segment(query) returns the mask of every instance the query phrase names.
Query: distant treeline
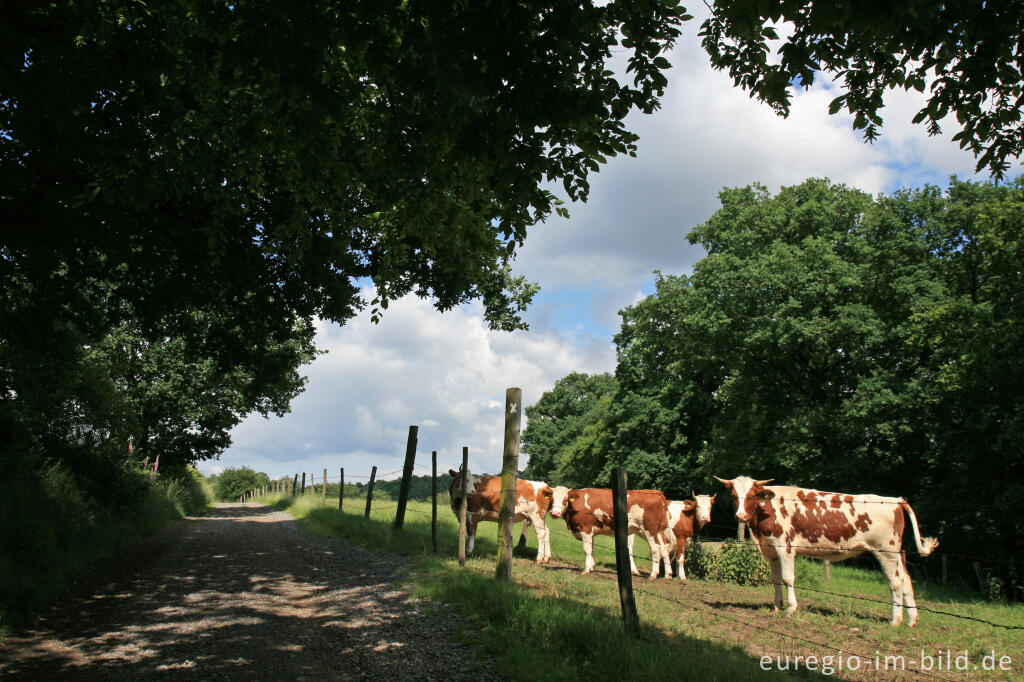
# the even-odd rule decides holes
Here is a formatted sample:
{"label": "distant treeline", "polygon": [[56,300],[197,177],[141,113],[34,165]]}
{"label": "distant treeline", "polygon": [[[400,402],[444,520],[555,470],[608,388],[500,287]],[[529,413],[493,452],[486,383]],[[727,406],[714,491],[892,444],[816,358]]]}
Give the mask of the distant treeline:
{"label": "distant treeline", "polygon": [[[248,467],[227,469],[219,475],[211,476],[209,482],[219,500],[232,501],[249,491],[274,484],[265,472],[256,472]],[[409,498],[413,500],[430,500],[432,491],[431,475],[411,477]],[[399,499],[401,478],[390,480],[379,480],[374,483],[374,500]],[[345,484],[345,497],[350,499],[359,498],[365,499],[368,481],[358,480],[348,480]],[[443,495],[447,495],[452,479],[451,475],[446,472],[438,475],[437,490],[439,498]],[[337,481],[327,483],[327,494],[329,498],[337,499],[339,485]],[[312,494],[311,478],[307,477],[306,484],[306,494]],[[286,491],[290,492],[293,478],[289,477],[286,481]],[[315,490],[317,494],[322,494],[321,484],[317,480]],[[302,474],[298,476],[297,493],[302,487]]]}

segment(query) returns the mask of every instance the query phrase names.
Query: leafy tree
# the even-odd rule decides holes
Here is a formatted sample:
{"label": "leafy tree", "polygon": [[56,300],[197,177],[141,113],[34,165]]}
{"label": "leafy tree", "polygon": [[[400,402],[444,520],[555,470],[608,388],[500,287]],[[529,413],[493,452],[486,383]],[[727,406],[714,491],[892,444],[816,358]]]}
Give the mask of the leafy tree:
{"label": "leafy tree", "polygon": [[[810,86],[819,74],[842,79],[843,93],[831,102],[830,114],[846,108],[869,142],[878,136],[885,90],[897,88],[929,92],[927,101],[914,118],[914,123],[926,123],[930,134],[939,133],[941,122],[952,114],[964,129],[953,138],[976,155],[978,171],[986,167],[999,179],[1024,149],[1024,128],[1022,124],[1024,57],[1024,6],[1014,0],[955,3],[918,1],[868,4],[847,0],[813,3],[809,0],[714,0],[710,17],[702,26],[703,44],[715,68],[727,70],[736,83],[783,115],[788,115],[792,88],[796,85]],[[769,42],[781,39],[777,59],[771,59]]]}
{"label": "leafy tree", "polygon": [[[529,463],[522,476],[546,481],[559,471],[566,448],[594,421],[594,411],[600,401],[615,391],[615,378],[608,374],[590,375],[574,372],[559,380],[551,390],[544,393],[535,405],[526,407],[527,426],[522,435],[522,450],[529,455]],[[557,475],[554,481],[563,482]]]}
{"label": "leafy tree", "polygon": [[[638,5],[620,0],[597,7],[567,3],[314,2],[293,4],[218,2],[59,2],[8,7],[0,31],[0,298],[0,439],[13,445],[1,468],[37,472],[45,456],[67,459],[99,480],[129,459],[163,455],[179,465],[209,457],[226,447],[228,429],[247,411],[280,412],[302,385],[296,369],[310,358],[314,317],[344,322],[365,305],[358,288],[370,280],[376,289],[373,317],[407,292],[431,297],[441,311],[480,297],[492,327],[512,330],[536,289],[509,267],[529,228],[565,208],[540,182],[560,180],[569,201],[587,198],[589,174],[615,154],[634,154],[636,137],[623,123],[630,110],[654,111],[665,86],[666,59],[684,15],[674,0]],[[621,83],[605,66],[614,51],[627,53],[630,77]]]}
{"label": "leafy tree", "polygon": [[216,496],[218,500],[227,501],[235,501],[244,494],[268,484],[270,479],[266,473],[257,472],[250,468],[245,466],[238,468],[227,468],[217,476],[213,483]]}
{"label": "leafy tree", "polygon": [[[122,283],[107,296],[128,299],[147,320],[187,302],[203,304],[211,291],[226,291],[239,319],[292,312],[344,321],[360,306],[355,279],[372,278],[379,308],[411,291],[434,298],[440,310],[482,296],[490,323],[503,329],[521,326],[515,314],[535,290],[511,274],[507,264],[530,226],[548,217],[560,201],[538,182],[560,179],[569,199],[586,199],[589,173],[613,154],[634,153],[636,137],[622,123],[629,110],[654,111],[666,82],[666,51],[679,33],[680,9],[675,2],[586,4],[402,3],[214,3],[197,10],[191,2],[173,1],[152,7],[138,2],[58,3],[12,7],[1,30],[0,154],[5,172],[5,258],[31,263],[34,283],[59,273],[76,283],[117,272]],[[621,84],[605,66],[614,48],[627,50],[632,80]]]}
{"label": "leafy tree", "polygon": [[923,520],[938,531],[947,551],[1020,558],[1022,525],[1008,510],[1024,503],[1024,434],[1020,428],[1024,407],[1016,388],[1024,378],[1024,364],[1014,350],[1023,341],[1024,311],[1018,301],[1024,265],[1019,236],[1024,230],[1024,178],[1009,186],[954,181],[945,194],[933,186],[876,198],[826,180],[810,180],[772,195],[760,186],[723,190],[721,209],[689,236],[708,251],[689,277],[658,276],[656,294],[625,310],[618,337],[617,391],[606,408],[598,406],[580,419],[596,426],[564,448],[585,461],[600,482],[611,466],[625,465],[636,484],[662,488],[671,497],[710,485],[710,475],[744,474],[830,490],[907,496]]}
{"label": "leafy tree", "polygon": [[[298,367],[313,359],[313,329],[299,321],[288,338],[263,340],[239,333],[231,320],[196,311],[177,320],[164,322],[161,328],[178,334],[154,343],[127,322],[110,333],[99,347],[117,382],[119,393],[129,403],[132,418],[130,431],[135,459],[161,457],[161,468],[175,468],[215,457],[230,444],[229,431],[251,412],[285,414],[291,399],[303,389],[306,379],[298,374]],[[233,348],[217,348],[227,341]]]}

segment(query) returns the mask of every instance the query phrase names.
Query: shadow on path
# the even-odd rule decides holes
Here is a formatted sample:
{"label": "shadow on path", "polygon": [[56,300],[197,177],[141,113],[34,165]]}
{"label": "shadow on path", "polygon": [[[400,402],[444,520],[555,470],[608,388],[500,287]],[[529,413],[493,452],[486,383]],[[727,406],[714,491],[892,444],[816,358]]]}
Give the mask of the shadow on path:
{"label": "shadow on path", "polygon": [[41,615],[35,624],[7,640],[0,652],[0,674],[28,679],[282,679],[366,679],[386,675],[392,679],[451,679],[461,666],[456,662],[467,655],[448,641],[453,617],[410,599],[390,583],[401,560],[374,554],[340,540],[303,534],[289,515],[264,506],[221,505],[206,517],[189,518],[126,550],[81,581],[74,591]]}

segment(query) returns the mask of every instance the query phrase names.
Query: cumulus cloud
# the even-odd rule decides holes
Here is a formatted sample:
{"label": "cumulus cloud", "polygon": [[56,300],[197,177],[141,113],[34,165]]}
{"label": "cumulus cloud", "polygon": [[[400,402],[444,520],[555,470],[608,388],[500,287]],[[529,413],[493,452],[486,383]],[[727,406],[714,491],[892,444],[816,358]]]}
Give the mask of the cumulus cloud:
{"label": "cumulus cloud", "polygon": [[321,473],[325,466],[332,477],[344,466],[347,475],[367,475],[374,464],[382,476],[402,468],[409,425],[418,425],[418,474],[427,473],[432,449],[438,451],[439,467],[458,466],[463,445],[470,447],[471,467],[480,471],[498,471],[502,460],[505,389],[514,386],[523,388],[525,406],[531,404],[560,377],[572,371],[604,372],[614,367],[614,352],[609,344],[578,346],[572,335],[548,332],[495,332],[486,328],[479,305],[468,305],[441,315],[426,301],[411,296],[391,304],[379,325],[372,324],[364,313],[342,327],[324,322],[317,330],[316,344],[327,352],[307,367],[308,390],[293,401],[292,412],[282,418],[251,416],[234,430],[232,447],[218,462],[220,466],[249,466],[276,476],[304,471]]}

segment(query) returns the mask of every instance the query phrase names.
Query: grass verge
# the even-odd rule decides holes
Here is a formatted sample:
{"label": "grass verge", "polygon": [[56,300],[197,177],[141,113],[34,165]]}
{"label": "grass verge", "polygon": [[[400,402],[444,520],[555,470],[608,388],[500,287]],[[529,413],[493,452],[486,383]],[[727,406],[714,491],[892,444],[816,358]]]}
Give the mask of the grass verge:
{"label": "grass verge", "polygon": [[0,644],[10,628],[28,621],[32,614],[64,592],[74,577],[85,571],[98,560],[113,554],[118,548],[156,531],[187,514],[199,514],[206,510],[212,498],[200,475],[151,480],[144,474],[134,475],[135,490],[112,506],[85,490],[71,473],[59,464],[51,463],[40,469],[34,476],[0,480],[0,593]]}

